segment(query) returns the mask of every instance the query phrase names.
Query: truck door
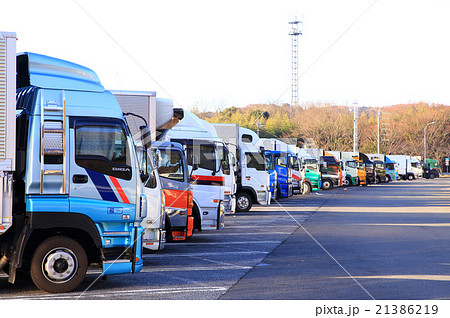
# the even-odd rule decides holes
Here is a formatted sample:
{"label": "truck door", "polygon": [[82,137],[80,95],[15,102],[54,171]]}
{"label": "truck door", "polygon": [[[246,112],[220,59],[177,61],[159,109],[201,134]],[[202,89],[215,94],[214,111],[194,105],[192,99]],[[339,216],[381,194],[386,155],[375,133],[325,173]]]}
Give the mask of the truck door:
{"label": "truck door", "polygon": [[89,214],[96,224],[104,239],[104,245],[125,244],[132,236],[131,230],[135,215],[136,193],[136,179],[132,171],[135,169],[132,149],[133,145],[123,121],[116,119],[92,118],[70,118],[70,191],[69,196],[70,212],[75,213]]}
{"label": "truck door", "polygon": [[152,150],[157,161],[158,170],[165,197],[166,211],[170,221],[169,226],[166,222],[166,232],[167,237],[173,240],[185,240],[189,229],[189,222],[192,223],[191,216],[192,211],[189,210],[189,197],[192,193],[188,180],[187,167],[185,158],[182,152],[174,147],[160,147]]}

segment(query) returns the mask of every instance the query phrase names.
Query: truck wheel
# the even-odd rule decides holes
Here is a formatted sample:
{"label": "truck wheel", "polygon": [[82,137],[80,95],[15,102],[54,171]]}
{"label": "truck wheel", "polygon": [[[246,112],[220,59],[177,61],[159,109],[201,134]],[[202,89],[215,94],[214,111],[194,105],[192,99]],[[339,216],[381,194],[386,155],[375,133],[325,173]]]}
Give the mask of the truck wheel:
{"label": "truck wheel", "polygon": [[386,175],[385,178],[385,182],[388,183],[391,181],[391,177],[388,175]]}
{"label": "truck wheel", "polygon": [[430,179],[434,179],[435,178],[435,174],[433,173],[432,172],[429,176]]}
{"label": "truck wheel", "polygon": [[303,188],[302,194],[305,195],[309,194],[311,191],[311,187],[309,183],[304,183]]}
{"label": "truck wheel", "polygon": [[330,181],[332,180],[325,179],[327,180],[323,180],[322,187],[325,190],[330,190],[333,186],[332,182]]}
{"label": "truck wheel", "polygon": [[375,182],[377,184],[381,183],[381,178],[378,176],[377,175]]}
{"label": "truck wheel", "polygon": [[414,175],[410,174],[409,174],[407,178],[409,179],[407,180],[413,180],[414,179]]}
{"label": "truck wheel", "polygon": [[244,192],[237,195],[236,202],[236,206],[237,210],[241,212],[245,212],[249,211],[252,206],[252,200],[249,194],[248,194]]}
{"label": "truck wheel", "polygon": [[61,236],[55,236],[47,239],[38,246],[32,258],[30,273],[32,279],[35,285],[42,290],[51,293],[62,293],[69,292],[77,288],[84,279],[88,266],[88,262],[86,254],[82,246],[77,242],[67,237]]}
{"label": "truck wheel", "polygon": [[169,217],[170,216],[166,215],[165,220],[165,224],[166,238],[166,242],[171,242],[173,241],[172,228],[171,222]]}
{"label": "truck wheel", "polygon": [[351,178],[350,177],[346,177],[344,181],[344,184],[342,185],[347,186],[351,186],[352,184]]}

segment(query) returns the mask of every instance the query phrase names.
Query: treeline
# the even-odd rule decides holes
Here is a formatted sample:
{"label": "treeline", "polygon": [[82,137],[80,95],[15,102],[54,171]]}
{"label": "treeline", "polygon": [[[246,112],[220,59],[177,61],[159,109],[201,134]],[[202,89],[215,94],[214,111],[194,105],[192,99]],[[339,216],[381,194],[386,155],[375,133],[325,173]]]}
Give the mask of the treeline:
{"label": "treeline", "polygon": [[[279,106],[273,105],[250,105],[242,108],[230,107],[221,111],[196,113],[202,118],[210,122],[219,123],[235,123],[258,132],[259,126],[259,135],[264,138],[290,138],[302,145],[308,144],[308,146],[330,150],[353,151],[353,113],[352,108],[327,104],[320,104],[316,103],[303,107],[292,107],[288,105]],[[423,156],[424,146],[424,127],[431,122],[436,122],[427,127],[427,157],[440,159],[450,155],[450,106],[438,104],[417,103],[390,106],[381,108],[380,122],[381,132],[381,153],[390,154],[408,154],[416,156]],[[376,153],[378,136],[378,108],[367,107],[360,108],[358,121],[359,143],[359,151],[366,153]]]}

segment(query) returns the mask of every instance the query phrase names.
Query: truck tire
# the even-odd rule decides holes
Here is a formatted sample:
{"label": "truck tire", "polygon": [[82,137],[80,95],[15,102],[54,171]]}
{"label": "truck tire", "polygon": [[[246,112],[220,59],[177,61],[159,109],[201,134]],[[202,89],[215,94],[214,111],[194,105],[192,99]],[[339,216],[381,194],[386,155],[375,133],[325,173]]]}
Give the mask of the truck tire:
{"label": "truck tire", "polygon": [[344,184],[342,185],[346,186],[350,186],[352,185],[352,181],[350,177],[346,177],[344,181]]}
{"label": "truck tire", "polygon": [[386,175],[385,178],[385,182],[388,183],[391,181],[391,177],[388,175]]}
{"label": "truck tire", "polygon": [[170,218],[167,214],[165,217],[165,224],[166,238],[166,242],[173,242],[172,226],[171,223]]}
{"label": "truck tire", "polygon": [[409,174],[407,177],[408,181],[409,179],[410,181],[415,179],[415,178],[413,174]]}
{"label": "truck tire", "polygon": [[77,288],[84,279],[87,270],[88,264],[86,253],[82,246],[73,239],[63,236],[54,236],[47,239],[40,244],[34,253],[31,263],[30,275],[35,285],[42,290],[51,293],[62,293],[69,292]]}
{"label": "truck tire", "polygon": [[435,174],[434,173],[430,173],[429,177],[430,179],[434,179],[435,178]]}
{"label": "truck tire", "polygon": [[325,190],[329,190],[333,188],[333,184],[331,180],[327,179],[325,179],[324,181],[323,179],[322,185],[322,189]]}
{"label": "truck tire", "polygon": [[244,212],[246,212],[250,210],[252,206],[252,199],[250,195],[244,192],[240,193],[239,193],[236,198],[236,207],[237,211]]}
{"label": "truck tire", "polygon": [[381,179],[378,175],[375,180],[376,185],[377,184],[380,184],[381,183]]}
{"label": "truck tire", "polygon": [[304,182],[302,194],[305,195],[309,194],[311,191],[311,186],[310,184],[306,182],[305,184]]}

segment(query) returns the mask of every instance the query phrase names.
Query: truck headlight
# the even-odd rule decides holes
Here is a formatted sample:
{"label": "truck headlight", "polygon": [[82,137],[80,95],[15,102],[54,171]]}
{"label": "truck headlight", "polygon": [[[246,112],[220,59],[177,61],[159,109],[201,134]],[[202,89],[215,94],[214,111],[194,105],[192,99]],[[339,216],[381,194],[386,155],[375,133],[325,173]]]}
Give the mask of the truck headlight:
{"label": "truck headlight", "polygon": [[220,201],[219,206],[219,210],[220,214],[224,214],[225,210],[224,206],[223,201]]}

